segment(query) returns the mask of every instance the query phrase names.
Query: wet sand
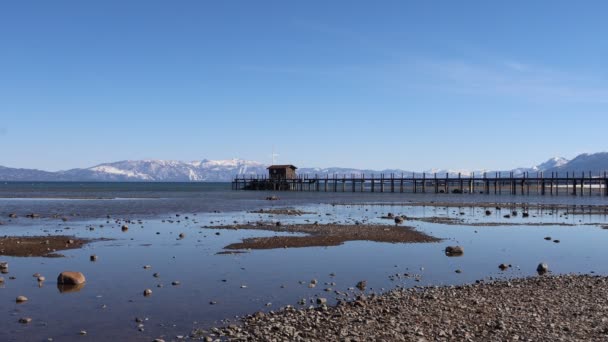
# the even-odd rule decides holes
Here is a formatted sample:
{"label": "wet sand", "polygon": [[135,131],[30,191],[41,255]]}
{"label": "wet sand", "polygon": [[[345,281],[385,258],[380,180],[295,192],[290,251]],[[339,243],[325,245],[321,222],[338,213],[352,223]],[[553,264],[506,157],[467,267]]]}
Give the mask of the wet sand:
{"label": "wet sand", "polygon": [[561,276],[543,276],[454,287],[399,289],[378,296],[361,294],[356,301],[338,303],[334,308],[325,306],[321,298],[319,307],[299,310],[290,307],[275,313],[258,313],[244,318],[242,326],[232,326],[213,330],[207,337],[239,341],[251,340],[334,341],[366,341],[370,340],[401,341],[448,341],[452,340],[485,341],[523,340],[530,341],[553,340],[607,341],[608,335],[608,299],[605,294],[608,289],[608,278],[602,277],[565,275]]}
{"label": "wet sand", "polygon": [[271,231],[285,233],[296,233],[307,234],[303,236],[281,236],[248,238],[239,243],[233,243],[224,248],[228,250],[257,249],[293,248],[317,246],[337,246],[349,241],[369,241],[391,243],[420,243],[437,242],[441,240],[418,231],[411,227],[380,225],[349,225],[327,224],[306,224],[280,225],[264,223],[257,224],[249,224],[213,227],[210,229],[242,229]]}
{"label": "wet sand", "polygon": [[29,257],[63,257],[57,251],[81,248],[92,240],[78,238],[71,236],[29,236],[25,237],[13,236],[0,238],[0,256],[6,256]]}

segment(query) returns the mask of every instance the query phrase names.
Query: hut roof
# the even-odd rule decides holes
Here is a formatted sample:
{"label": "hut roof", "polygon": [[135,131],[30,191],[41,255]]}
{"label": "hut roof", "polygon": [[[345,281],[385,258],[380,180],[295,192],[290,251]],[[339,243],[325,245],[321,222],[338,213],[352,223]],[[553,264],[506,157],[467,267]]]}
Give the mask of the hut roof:
{"label": "hut roof", "polygon": [[298,168],[293,165],[289,164],[285,165],[272,165],[266,168],[269,169],[285,169],[290,168],[294,170],[295,170]]}

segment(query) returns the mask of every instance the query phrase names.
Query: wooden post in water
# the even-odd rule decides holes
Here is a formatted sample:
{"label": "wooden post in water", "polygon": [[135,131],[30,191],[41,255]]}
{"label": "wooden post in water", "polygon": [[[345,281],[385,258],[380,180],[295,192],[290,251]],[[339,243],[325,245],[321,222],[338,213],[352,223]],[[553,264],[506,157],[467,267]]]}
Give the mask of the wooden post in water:
{"label": "wooden post in water", "polygon": [[404,176],[402,172],[400,182],[400,193],[403,193],[404,191]]}
{"label": "wooden post in water", "polygon": [[426,193],[426,172],[423,172],[422,175],[422,193]]}
{"label": "wooden post in water", "polygon": [[464,192],[463,183],[462,176],[461,178],[461,174],[459,171],[458,175],[459,181],[459,190],[461,194]]}
{"label": "wooden post in water", "polygon": [[592,196],[593,184],[593,178],[592,173],[593,172],[589,171],[589,196]]}
{"label": "wooden post in water", "polygon": [[605,170],[603,176],[604,180],[603,184],[604,188],[604,196],[608,196],[608,180],[606,171]]}

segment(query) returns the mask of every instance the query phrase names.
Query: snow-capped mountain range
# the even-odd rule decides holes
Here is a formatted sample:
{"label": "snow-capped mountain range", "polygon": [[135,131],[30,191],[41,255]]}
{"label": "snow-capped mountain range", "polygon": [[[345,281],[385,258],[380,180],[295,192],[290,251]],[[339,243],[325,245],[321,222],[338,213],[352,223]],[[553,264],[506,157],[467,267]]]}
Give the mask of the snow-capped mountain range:
{"label": "snow-capped mountain range", "polygon": [[[89,168],[75,169],[64,171],[52,172],[30,169],[21,169],[4,167],[0,166],[0,180],[5,181],[139,181],[162,182],[223,182],[230,181],[236,176],[246,176],[265,175],[267,165],[259,162],[238,159],[220,160],[210,160],[204,159],[199,161],[185,162],[181,161],[151,160],[123,161],[100,164]],[[582,154],[571,160],[559,157],[553,158],[536,166],[502,171],[478,170],[474,171],[466,170],[450,170],[434,169],[423,171],[428,175],[437,174],[444,175],[448,172],[451,176],[459,173],[466,177],[472,173],[479,175],[486,171],[490,176],[497,172],[513,172],[517,177],[527,172],[531,173],[542,172],[596,172],[608,170],[608,152],[591,154]],[[367,170],[335,167],[333,168],[298,168],[298,175],[316,175],[321,176],[337,174],[341,175],[380,174],[412,174],[412,171],[396,169],[376,170]],[[422,171],[415,174],[421,175]]]}

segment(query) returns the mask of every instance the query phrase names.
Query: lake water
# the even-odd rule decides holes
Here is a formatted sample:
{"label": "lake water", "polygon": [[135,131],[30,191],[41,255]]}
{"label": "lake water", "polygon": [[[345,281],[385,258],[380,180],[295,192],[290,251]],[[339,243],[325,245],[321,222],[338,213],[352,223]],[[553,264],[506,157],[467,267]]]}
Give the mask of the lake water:
{"label": "lake water", "polygon": [[[2,235],[71,235],[88,238],[108,238],[112,240],[94,242],[81,249],[62,251],[66,258],[21,258],[0,256],[0,261],[9,261],[10,271],[0,292],[0,341],[86,340],[91,341],[123,340],[148,341],[161,337],[169,341],[198,329],[235,322],[235,317],[261,310],[275,310],[286,305],[298,306],[301,299],[327,298],[331,302],[342,297],[334,292],[358,293],[350,290],[359,280],[366,280],[370,291],[380,292],[401,286],[461,284],[483,279],[529,276],[534,275],[538,262],[547,262],[554,273],[592,273],[608,275],[608,266],[604,261],[608,231],[600,227],[608,222],[605,214],[567,214],[572,208],[550,209],[552,204],[575,205],[606,205],[604,197],[545,197],[432,194],[277,193],[281,200],[265,201],[266,192],[233,192],[228,184],[120,183],[8,183],[0,185],[0,218]],[[381,217],[389,212],[414,218],[435,217],[461,219],[465,223],[448,225],[411,220],[404,224],[443,240],[437,243],[417,244],[398,244],[352,241],[340,246],[289,249],[253,250],[243,254],[222,255],[223,247],[249,237],[273,236],[281,233],[247,230],[216,230],[208,227],[252,221],[281,221],[284,225],[309,221],[347,223],[362,221],[369,223],[393,224]],[[77,293],[59,293],[54,278],[64,270],[82,271],[87,277],[86,286]],[[455,207],[412,205],[413,202],[479,203],[498,202],[503,209],[487,216],[484,208],[472,206]],[[247,213],[255,209],[292,207],[312,213],[299,216],[283,216]],[[463,245],[465,252],[462,257],[447,257],[443,251],[447,245]],[[530,217],[522,218],[520,202],[544,203],[545,209],[530,208]],[[130,223],[128,232],[123,232],[113,218],[142,219],[142,224]],[[40,273],[48,279],[40,288],[33,273]],[[22,305],[14,303],[17,295],[26,295],[30,300]],[[19,317],[32,317],[32,323],[25,325],[17,323]],[[23,217],[31,212],[42,214],[40,220]],[[503,272],[497,268],[501,262],[514,266]],[[147,287],[154,292],[149,298],[141,295]],[[319,280],[315,289],[307,286],[313,278]],[[517,217],[503,218],[513,210],[519,211]],[[19,214],[19,219],[8,220],[8,213]],[[144,319],[142,332],[134,318]],[[67,223],[49,216],[69,217]],[[88,259],[93,253],[99,257],[95,263]],[[180,281],[180,286],[171,286],[172,281]],[[81,330],[87,331],[87,336],[78,336]]]}

